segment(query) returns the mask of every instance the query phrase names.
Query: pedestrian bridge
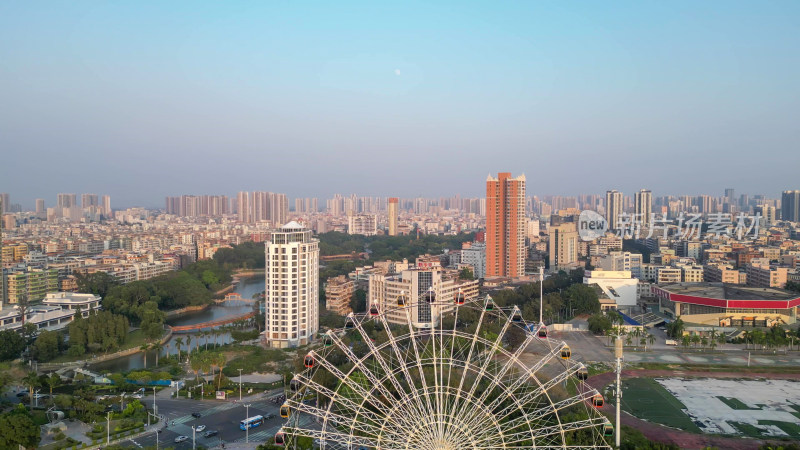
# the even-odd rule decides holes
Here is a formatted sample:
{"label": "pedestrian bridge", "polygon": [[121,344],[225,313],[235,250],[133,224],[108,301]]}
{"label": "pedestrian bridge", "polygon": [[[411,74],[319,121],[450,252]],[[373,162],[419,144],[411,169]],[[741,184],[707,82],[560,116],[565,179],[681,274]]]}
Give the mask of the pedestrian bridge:
{"label": "pedestrian bridge", "polygon": [[203,322],[195,324],[176,326],[171,327],[173,333],[184,333],[209,328],[214,328],[223,325],[249,319],[256,316],[256,312],[250,312],[245,314],[224,317],[213,321]]}

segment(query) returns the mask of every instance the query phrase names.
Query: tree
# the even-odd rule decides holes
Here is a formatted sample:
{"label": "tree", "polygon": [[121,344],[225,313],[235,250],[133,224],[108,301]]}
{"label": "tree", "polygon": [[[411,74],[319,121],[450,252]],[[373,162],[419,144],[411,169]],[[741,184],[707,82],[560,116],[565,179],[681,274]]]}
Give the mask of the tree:
{"label": "tree", "polygon": [[39,361],[48,361],[58,356],[63,346],[61,334],[57,332],[46,330],[42,330],[34,343],[34,349],[33,347],[35,358]]}
{"label": "tree", "polygon": [[11,330],[0,331],[0,361],[6,361],[15,359],[20,357],[21,353],[25,348],[25,340],[18,332]]}
{"label": "tree", "polygon": [[29,388],[30,404],[31,408],[33,407],[34,393],[34,389],[42,385],[36,372],[30,372],[25,375],[22,380],[23,384]]}
{"label": "tree", "polygon": [[473,271],[472,269],[468,267],[463,267],[459,273],[459,279],[462,280],[474,280],[474,276]]}
{"label": "tree", "polygon": [[[657,338],[653,335],[648,333],[647,335],[647,339],[648,343],[652,346],[654,343],[656,339]],[[646,352],[646,349],[645,350]]]}
{"label": "tree", "polygon": [[61,378],[57,374],[53,373],[52,372],[48,378],[47,376],[46,383],[49,388],[50,397],[52,398],[53,396],[53,389],[60,386],[61,384]]}
{"label": "tree", "polygon": [[158,367],[159,363],[159,357],[163,347],[160,341],[157,341],[151,345],[151,348],[155,350],[155,357],[156,361],[155,362],[155,366]]}
{"label": "tree", "polygon": [[77,272],[74,273],[78,287],[78,292],[94,294],[104,298],[112,287],[120,285],[115,277],[105,272],[97,272],[90,274],[84,274]]}
{"label": "tree", "polygon": [[600,313],[591,315],[588,320],[588,324],[589,330],[593,333],[597,335],[606,333],[611,330],[612,326],[611,320],[609,319],[607,315]]}
{"label": "tree", "polygon": [[183,339],[179,337],[175,339],[175,343],[178,354],[178,361],[182,360],[181,359],[181,348],[183,344]]}
{"label": "tree", "polygon": [[357,289],[355,292],[351,301],[351,308],[354,313],[366,311],[367,307],[367,292],[362,289]]}
{"label": "tree", "polygon": [[37,447],[40,440],[40,427],[36,425],[27,411],[18,408],[9,412],[0,415],[0,448],[11,449],[21,446],[25,448],[33,448]]}
{"label": "tree", "polygon": [[143,364],[145,370],[147,367],[147,350],[149,349],[149,345],[148,344],[144,344],[139,347],[139,349],[142,353],[143,357]]}
{"label": "tree", "polygon": [[685,328],[685,324],[680,317],[671,322],[667,326],[667,333],[671,338],[676,339],[680,338],[683,334]]}

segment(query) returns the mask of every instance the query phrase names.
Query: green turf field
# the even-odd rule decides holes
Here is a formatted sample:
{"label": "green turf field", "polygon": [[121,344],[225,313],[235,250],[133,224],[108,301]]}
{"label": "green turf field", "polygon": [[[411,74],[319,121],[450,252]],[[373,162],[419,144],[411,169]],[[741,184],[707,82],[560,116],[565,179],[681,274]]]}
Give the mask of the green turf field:
{"label": "green turf field", "polygon": [[751,410],[753,409],[741,401],[735,398],[725,397],[721,396],[717,396],[717,398],[728,406],[732,409],[737,410]]}
{"label": "green turf field", "polygon": [[653,379],[647,378],[631,378],[623,381],[623,395],[621,405],[623,409],[636,417],[656,423],[697,433],[702,432],[681,409],[686,409],[684,405]]}

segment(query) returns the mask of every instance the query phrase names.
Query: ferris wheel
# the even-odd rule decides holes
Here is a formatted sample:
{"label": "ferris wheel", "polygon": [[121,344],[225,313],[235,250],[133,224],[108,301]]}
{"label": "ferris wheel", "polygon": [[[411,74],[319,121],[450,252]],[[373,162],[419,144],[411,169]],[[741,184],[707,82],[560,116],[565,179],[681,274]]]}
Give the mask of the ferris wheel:
{"label": "ferris wheel", "polygon": [[[274,443],[292,449],[303,436],[323,449],[418,449],[435,450],[484,449],[611,448],[605,440],[614,434],[613,426],[601,412],[604,402],[602,395],[587,385],[588,371],[583,364],[571,359],[571,350],[565,343],[551,338],[542,322],[526,322],[517,306],[502,308],[489,297],[466,300],[460,291],[452,299],[439,299],[430,291],[423,294],[420,302],[432,306],[448,306],[445,313],[434,315],[429,329],[414,328],[411,315],[412,306],[404,295],[397,297],[397,306],[381,311],[373,304],[366,314],[349,314],[343,328],[327,331],[321,346],[304,357],[305,370],[291,380],[286,401],[279,412],[287,421],[274,438]],[[404,311],[407,324],[397,324]]]}

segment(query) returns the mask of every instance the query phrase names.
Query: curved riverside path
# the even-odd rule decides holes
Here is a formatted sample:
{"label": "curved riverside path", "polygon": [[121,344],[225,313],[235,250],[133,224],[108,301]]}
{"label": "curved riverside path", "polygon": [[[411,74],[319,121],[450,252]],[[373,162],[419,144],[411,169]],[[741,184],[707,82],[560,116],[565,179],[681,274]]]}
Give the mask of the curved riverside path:
{"label": "curved riverside path", "polygon": [[207,328],[211,328],[222,325],[248,319],[256,316],[256,312],[251,312],[240,315],[223,317],[222,319],[188,325],[175,326],[171,326],[172,333],[177,333],[188,332]]}
{"label": "curved riverside path", "polygon": [[[622,424],[635,428],[641,432],[650,440],[678,445],[682,449],[702,449],[708,447],[714,447],[722,449],[741,450],[756,449],[770,441],[741,437],[728,437],[710,434],[700,434],[692,433],[650,422],[637,418],[622,410],[621,415]],[[657,370],[646,369],[642,370],[622,370],[622,379],[629,378],[646,377],[650,378],[661,377],[723,378],[784,379],[797,380],[799,375],[795,373],[725,372],[677,370]],[[604,386],[614,383],[615,375],[612,371],[588,377],[587,383],[602,393]]]}

